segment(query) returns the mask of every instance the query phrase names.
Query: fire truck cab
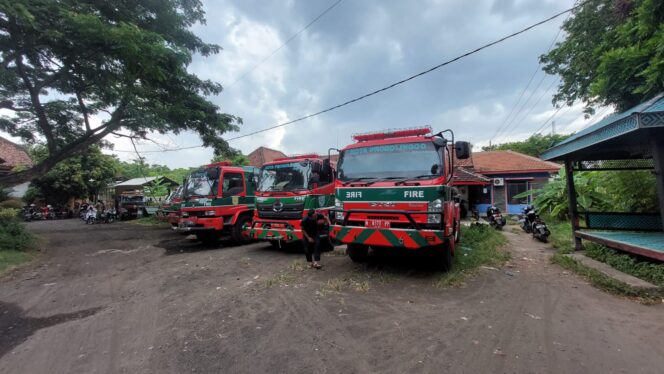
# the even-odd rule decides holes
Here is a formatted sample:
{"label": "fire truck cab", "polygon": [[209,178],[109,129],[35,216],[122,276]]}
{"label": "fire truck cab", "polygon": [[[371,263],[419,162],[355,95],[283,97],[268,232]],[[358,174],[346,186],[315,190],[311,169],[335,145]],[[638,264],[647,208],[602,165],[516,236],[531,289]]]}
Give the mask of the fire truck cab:
{"label": "fire truck cab", "polygon": [[450,129],[432,135],[431,127],[387,131],[353,136],[355,142],[341,150],[337,167],[334,222],[330,232],[332,238],[347,245],[347,252],[352,260],[358,262],[366,260],[370,249],[377,250],[400,248],[411,250],[425,250],[433,255],[439,268],[446,270],[450,269],[455,248],[455,239],[460,231],[459,218],[459,205],[451,185],[454,167],[453,162],[454,158],[462,159],[470,157],[470,145],[466,142],[455,142],[453,133]]}
{"label": "fire truck cab", "polygon": [[207,165],[192,173],[188,178],[183,190],[183,200],[181,204],[181,215],[177,231],[196,234],[197,238],[204,243],[210,245],[216,244],[220,238],[229,236],[237,243],[245,243],[250,241],[246,233],[251,224],[253,215],[256,168],[244,166],[231,166],[231,162],[221,162]]}
{"label": "fire truck cab", "polygon": [[[323,214],[328,214],[334,206],[334,182],[335,174],[333,166],[329,159],[325,159],[316,154],[308,154],[277,159],[262,166],[259,173],[259,182],[256,194],[256,207],[252,227],[248,236],[254,239],[268,241],[275,246],[301,241],[303,237],[300,222],[306,215],[309,209],[314,209]],[[321,246],[331,248],[329,238],[321,242]]]}

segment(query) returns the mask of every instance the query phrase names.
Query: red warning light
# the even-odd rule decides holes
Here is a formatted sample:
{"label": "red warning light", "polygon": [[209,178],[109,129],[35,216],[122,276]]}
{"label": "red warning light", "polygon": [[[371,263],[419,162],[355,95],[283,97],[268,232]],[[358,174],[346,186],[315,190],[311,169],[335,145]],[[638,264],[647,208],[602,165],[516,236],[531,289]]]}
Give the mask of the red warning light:
{"label": "red warning light", "polygon": [[427,126],[423,127],[403,129],[388,130],[379,132],[360,134],[353,135],[353,139],[359,142],[373,140],[378,140],[390,138],[396,138],[414,136],[424,136],[432,133],[431,127]]}

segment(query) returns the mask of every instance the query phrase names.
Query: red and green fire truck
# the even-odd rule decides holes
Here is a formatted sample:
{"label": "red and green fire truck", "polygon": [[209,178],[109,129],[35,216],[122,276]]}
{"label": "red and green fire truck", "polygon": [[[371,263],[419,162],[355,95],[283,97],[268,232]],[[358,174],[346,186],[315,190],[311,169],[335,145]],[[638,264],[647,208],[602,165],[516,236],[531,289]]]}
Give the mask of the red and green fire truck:
{"label": "red and green fire truck", "polygon": [[184,187],[185,186],[181,185],[166,198],[161,207],[161,213],[159,216],[160,220],[170,223],[173,228],[177,228],[179,221],[181,212],[180,210],[182,199],[182,192]]}
{"label": "red and green fire truck", "polygon": [[[470,157],[470,147],[468,142],[454,142],[454,136],[451,130],[446,130],[433,135],[430,127],[387,131],[353,136],[355,143],[340,150],[337,172],[334,223],[329,234],[336,241],[347,244],[348,255],[353,261],[360,262],[367,259],[370,247],[373,251],[394,248],[401,248],[411,250],[425,250],[433,255],[438,266],[444,270],[450,269],[460,228],[459,221],[459,205],[451,185],[454,157],[462,159]],[[449,133],[449,139],[443,135]]]}
{"label": "red and green fire truck", "polygon": [[[303,236],[301,229],[300,222],[309,209],[315,209],[324,214],[328,214],[334,206],[334,169],[329,159],[324,159],[316,154],[308,154],[277,159],[262,166],[259,173],[259,182],[256,194],[256,206],[252,228],[249,234],[251,238],[268,241],[275,246],[279,246],[283,243],[290,243],[302,240]],[[329,238],[320,245],[331,248]]]}
{"label": "red and green fire truck", "polygon": [[220,238],[230,236],[236,243],[246,243],[250,240],[247,234],[253,217],[256,168],[245,166],[231,166],[231,162],[220,162],[204,166],[191,174],[186,181],[183,192],[183,200],[181,204],[181,215],[178,230],[182,232],[196,234],[197,238],[204,243],[210,245],[216,244]]}

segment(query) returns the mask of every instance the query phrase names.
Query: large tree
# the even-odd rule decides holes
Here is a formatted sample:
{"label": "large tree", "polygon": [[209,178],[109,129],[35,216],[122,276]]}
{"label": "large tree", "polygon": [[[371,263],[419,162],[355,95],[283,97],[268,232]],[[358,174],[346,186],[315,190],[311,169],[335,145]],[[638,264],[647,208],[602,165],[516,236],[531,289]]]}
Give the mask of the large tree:
{"label": "large tree", "polygon": [[571,135],[555,134],[548,134],[544,135],[540,134],[536,134],[531,136],[526,140],[481,147],[483,151],[504,150],[509,150],[533,156],[538,158],[545,151],[554,145],[568,138]]}
{"label": "large tree", "polygon": [[571,105],[578,100],[585,102],[587,111],[591,112],[593,107],[609,105],[615,105],[620,110],[625,110],[664,91],[664,0],[587,0],[563,23],[563,29],[567,34],[566,39],[540,58],[546,72],[560,76],[562,82],[554,99],[555,104],[564,103]]}
{"label": "large tree", "polygon": [[[186,70],[194,54],[205,56],[219,52],[220,47],[203,41],[189,30],[192,25],[205,22],[201,0],[0,0],[0,109],[10,113],[0,116],[0,129],[21,138],[28,144],[40,143],[46,145],[47,157],[30,169],[1,178],[0,183],[8,184],[28,180],[46,172],[59,162],[83,151],[111,135],[144,138],[153,133],[192,131],[199,134],[204,145],[214,147],[216,154],[235,153],[221,137],[226,131],[237,131],[242,119],[222,112],[205,97],[221,93],[220,84],[200,79]],[[101,122],[91,120],[93,116]]]}
{"label": "large tree", "polygon": [[[88,150],[79,155],[74,156],[59,163],[46,173],[32,180],[27,199],[40,198],[51,204],[63,205],[68,202],[70,198],[87,198],[91,195],[97,194],[115,180],[117,172],[117,161],[113,156],[103,154],[98,146],[91,146]],[[49,156],[45,146],[36,146],[31,149],[31,157],[38,162]]]}

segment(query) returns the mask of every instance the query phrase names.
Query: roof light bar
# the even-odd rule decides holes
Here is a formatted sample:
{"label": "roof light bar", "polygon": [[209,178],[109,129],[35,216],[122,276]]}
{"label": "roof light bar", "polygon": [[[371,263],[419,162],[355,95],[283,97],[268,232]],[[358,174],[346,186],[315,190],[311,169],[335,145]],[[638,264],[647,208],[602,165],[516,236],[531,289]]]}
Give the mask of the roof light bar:
{"label": "roof light bar", "polygon": [[423,127],[419,127],[400,129],[390,129],[377,132],[360,134],[356,134],[351,137],[355,140],[359,142],[373,140],[380,140],[390,138],[394,138],[414,136],[424,136],[433,132],[430,126],[425,126]]}
{"label": "roof light bar", "polygon": [[283,161],[297,159],[317,159],[321,157],[318,154],[314,153],[308,153],[310,154],[306,154],[292,155],[287,157],[277,158],[273,160],[275,161]]}
{"label": "roof light bar", "polygon": [[222,162],[217,162],[206,165],[207,167],[224,166],[231,166],[232,164],[232,162],[230,161],[220,161]]}

